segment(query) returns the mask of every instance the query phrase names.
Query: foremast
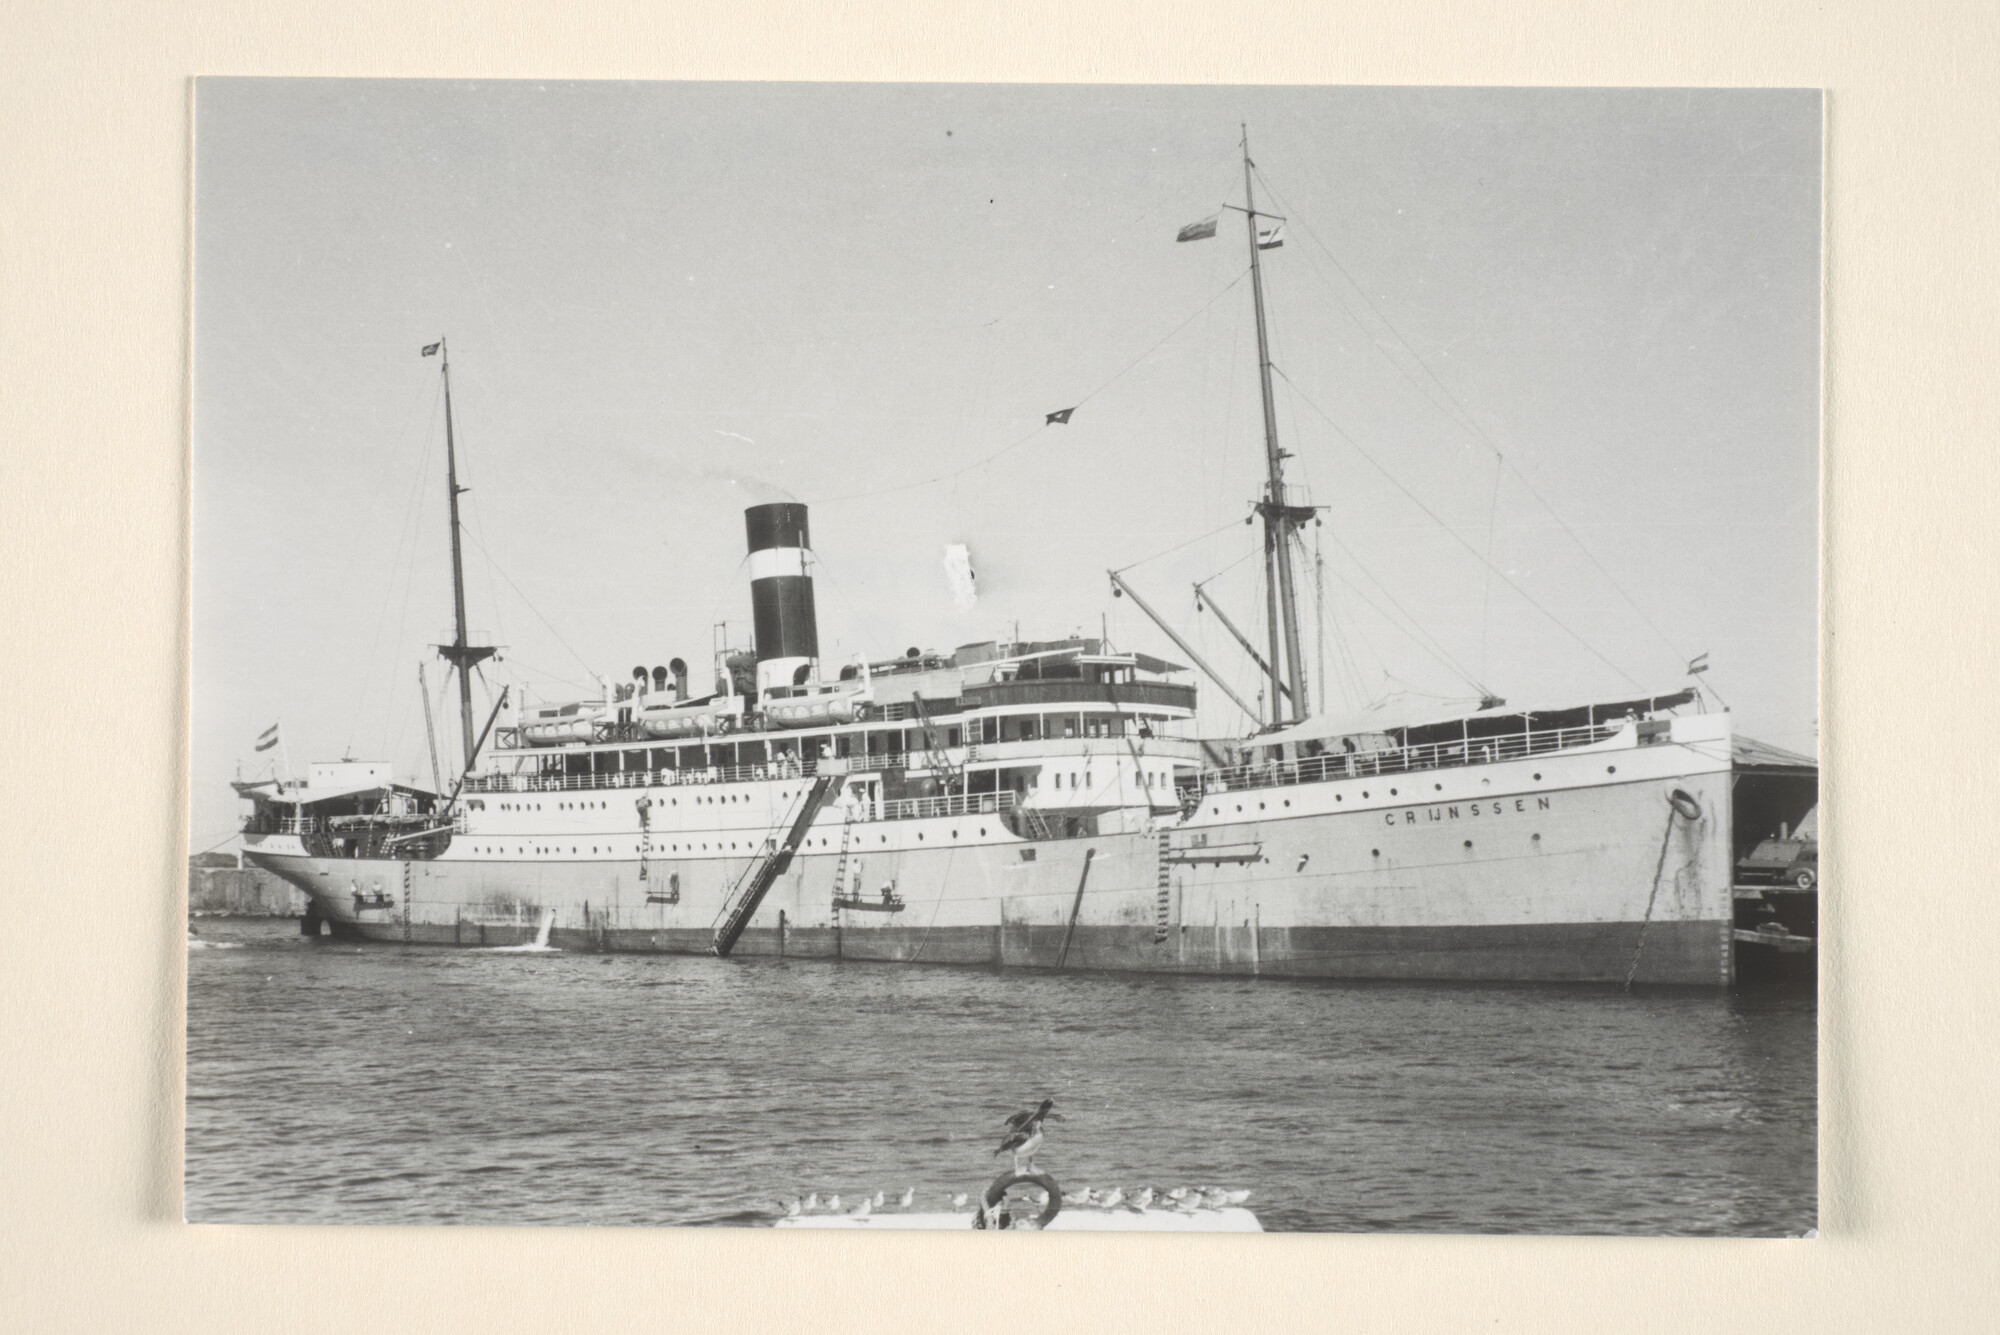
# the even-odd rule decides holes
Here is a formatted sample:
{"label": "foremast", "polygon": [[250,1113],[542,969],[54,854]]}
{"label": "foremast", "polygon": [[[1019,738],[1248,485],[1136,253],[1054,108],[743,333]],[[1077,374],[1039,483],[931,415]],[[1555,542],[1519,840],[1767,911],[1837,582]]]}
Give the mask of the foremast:
{"label": "foremast", "polygon": [[1315,514],[1314,507],[1289,504],[1285,486],[1282,461],[1287,457],[1278,440],[1260,253],[1267,243],[1258,227],[1260,215],[1255,207],[1252,160],[1248,151],[1246,124],[1242,141],[1246,195],[1244,212],[1249,245],[1268,478],[1265,493],[1255,508],[1264,521],[1269,671],[1273,686],[1271,716],[1274,724],[1288,721],[1283,713],[1289,702],[1292,722],[1306,719],[1310,713],[1307,676],[1300,645],[1295,576],[1292,563],[1292,538],[1298,527]]}
{"label": "foremast", "polygon": [[454,432],[447,342],[442,335],[438,343],[424,349],[425,356],[436,351],[440,356],[444,399],[447,454],[447,481],[454,615],[454,642],[438,646],[439,655],[457,669],[461,710],[462,740],[461,776],[471,773],[477,753],[470,675],[472,667],[494,654],[495,647],[469,645],[468,638],[459,497],[467,489],[457,483]]}

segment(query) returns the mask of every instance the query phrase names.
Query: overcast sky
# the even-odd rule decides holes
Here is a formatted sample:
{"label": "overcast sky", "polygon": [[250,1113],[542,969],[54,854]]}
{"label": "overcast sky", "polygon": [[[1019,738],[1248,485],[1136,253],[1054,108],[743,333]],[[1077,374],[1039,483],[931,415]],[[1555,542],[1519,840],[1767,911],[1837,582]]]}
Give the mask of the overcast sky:
{"label": "overcast sky", "polygon": [[[1105,581],[1115,566],[1248,694],[1257,674],[1190,593],[1197,579],[1261,641],[1257,531],[1241,524],[1262,477],[1262,434],[1243,222],[1226,212],[1215,240],[1176,245],[1175,230],[1243,197],[1238,123],[1248,121],[1262,207],[1288,217],[1285,247],[1264,254],[1279,425],[1292,476],[1323,506],[1324,616],[1306,600],[1306,641],[1323,622],[1327,691],[1341,710],[1397,690],[1464,696],[1473,680],[1522,703],[1675,687],[1699,652],[1744,733],[1815,751],[1821,99],[1807,92],[409,82],[203,79],[196,111],[193,849],[224,839],[240,809],[226,783],[262,729],[281,718],[292,765],[353,753],[428,782],[416,665],[451,623],[438,364],[418,347],[449,335],[474,631],[507,648],[491,675],[552,701],[680,655],[704,678],[717,621],[748,642],[743,507],[784,497],[812,505],[823,657],[1098,630],[1122,646],[1183,657]],[[946,544],[970,546],[980,598],[961,610],[944,575]],[[1209,733],[1241,732],[1247,720],[1210,689],[1202,714]]]}

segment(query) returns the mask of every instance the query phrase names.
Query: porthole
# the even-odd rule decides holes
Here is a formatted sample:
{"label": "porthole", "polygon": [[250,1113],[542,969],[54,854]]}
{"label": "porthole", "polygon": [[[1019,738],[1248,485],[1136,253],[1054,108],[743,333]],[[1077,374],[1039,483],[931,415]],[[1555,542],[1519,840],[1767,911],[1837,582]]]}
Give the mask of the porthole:
{"label": "porthole", "polygon": [[959,831],[955,829],[951,831],[951,837],[955,839],[959,836]]}
{"label": "porthole", "polygon": [[1290,804],[1289,798],[1283,801],[1283,805],[1285,808],[1289,808]]}
{"label": "porthole", "polygon": [[1211,808],[1211,815],[1219,815],[1219,806]]}
{"label": "porthole", "polygon": [[1258,804],[1258,809],[1262,810],[1266,809],[1266,804],[1260,801]]}
{"label": "porthole", "polygon": [[1380,849],[1371,849],[1371,857],[1380,857]]}
{"label": "porthole", "polygon": [[1390,795],[1394,796],[1398,795],[1398,790],[1392,787],[1390,790]]}
{"label": "porthole", "polygon": [[1443,786],[1439,783],[1434,783],[1434,791],[1441,791]]}
{"label": "porthole", "polygon": [[1542,779],[1542,775],[1538,772],[1532,775],[1534,780],[1539,781]]}
{"label": "porthole", "polygon": [[1365,799],[1369,798],[1370,794],[1368,790],[1363,790],[1361,795]]}
{"label": "porthole", "polygon": [[923,833],[919,832],[917,836],[918,841],[922,841],[925,837]]}
{"label": "porthole", "polygon": [[1336,803],[1344,800],[1343,795],[1336,793]]}
{"label": "porthole", "polygon": [[1236,804],[1235,810],[1240,813],[1243,809],[1241,804]]}
{"label": "porthole", "polygon": [[1473,843],[1470,839],[1463,841],[1463,847],[1470,850],[1473,846]]}
{"label": "porthole", "polygon": [[1615,764],[1611,766],[1607,766],[1607,774],[1615,774],[1617,771]]}
{"label": "porthole", "polygon": [[982,836],[986,835],[987,832],[986,827],[979,827],[979,834]]}
{"label": "porthole", "polygon": [[1539,842],[1541,838],[1540,834],[1538,832],[1531,835],[1531,841],[1535,842]]}

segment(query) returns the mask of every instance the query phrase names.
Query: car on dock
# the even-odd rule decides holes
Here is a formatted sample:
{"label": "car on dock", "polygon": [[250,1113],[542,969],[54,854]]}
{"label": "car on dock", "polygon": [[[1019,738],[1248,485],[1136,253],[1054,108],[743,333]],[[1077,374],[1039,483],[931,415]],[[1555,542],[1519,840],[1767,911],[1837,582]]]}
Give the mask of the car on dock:
{"label": "car on dock", "polygon": [[1803,891],[1815,890],[1817,885],[1817,840],[1813,837],[1800,837],[1795,834],[1788,837],[1777,837],[1764,839],[1736,865],[1736,877],[1740,884],[1784,886]]}

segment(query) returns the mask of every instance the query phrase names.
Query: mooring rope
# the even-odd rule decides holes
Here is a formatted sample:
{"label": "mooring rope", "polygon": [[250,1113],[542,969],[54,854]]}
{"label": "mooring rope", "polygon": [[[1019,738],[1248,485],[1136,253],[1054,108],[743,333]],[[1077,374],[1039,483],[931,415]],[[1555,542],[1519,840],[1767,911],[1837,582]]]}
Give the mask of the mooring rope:
{"label": "mooring rope", "polygon": [[[1676,816],[1684,816],[1691,821],[1699,818],[1700,808],[1693,798],[1683,790],[1676,788],[1669,796],[1669,813],[1648,901],[1635,948],[1633,959],[1623,986],[1623,991],[1629,992],[1642,956],[1644,943],[1654,908]],[[1693,807],[1693,814],[1688,814],[1685,807]]]}

